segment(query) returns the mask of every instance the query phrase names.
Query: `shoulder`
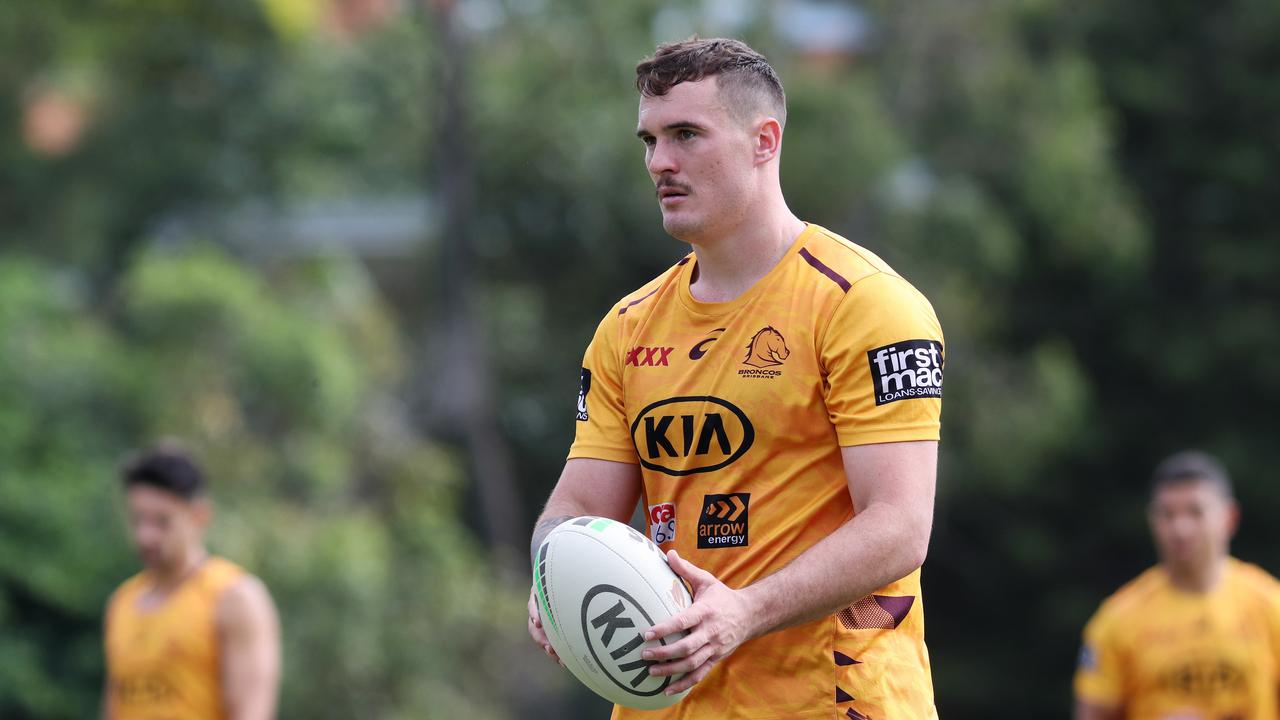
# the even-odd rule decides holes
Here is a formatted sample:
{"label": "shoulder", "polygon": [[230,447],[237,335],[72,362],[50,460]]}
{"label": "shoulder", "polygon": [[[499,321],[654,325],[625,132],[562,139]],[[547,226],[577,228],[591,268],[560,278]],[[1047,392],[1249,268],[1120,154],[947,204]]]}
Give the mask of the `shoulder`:
{"label": "shoulder", "polygon": [[674,279],[682,272],[683,267],[693,259],[693,254],[689,252],[666,270],[643,285],[626,295],[613,305],[607,317],[614,317],[625,316],[629,311],[633,311],[655,295],[663,288],[671,284]]}
{"label": "shoulder", "polygon": [[595,332],[596,342],[606,341],[627,329],[643,322],[644,317],[660,298],[658,297],[664,288],[671,288],[685,266],[694,258],[690,252],[662,273],[614,303],[599,322]]}
{"label": "shoulder", "polygon": [[810,225],[810,234],[797,254],[797,262],[810,268],[816,278],[820,276],[826,279],[820,282],[832,293],[847,296],[842,304],[857,306],[860,312],[874,310],[892,313],[907,310],[933,316],[933,308],[923,294],[880,257],[869,250],[817,225]]}
{"label": "shoulder", "polygon": [[145,582],[145,573],[139,572],[121,583],[109,596],[106,605],[108,615],[115,611],[137,595],[143,587]]}
{"label": "shoulder", "polygon": [[1158,565],[1148,569],[1122,586],[1102,602],[1094,618],[1104,624],[1123,623],[1147,611],[1149,603],[1167,589],[1167,581],[1163,571]]}
{"label": "shoulder", "polygon": [[1230,558],[1227,570],[1236,583],[1247,592],[1260,596],[1272,604],[1280,602],[1280,581],[1258,565]]}
{"label": "shoulder", "polygon": [[275,605],[265,584],[258,577],[243,571],[238,577],[224,587],[218,595],[217,604],[217,614],[220,625],[225,626],[244,624],[275,613]]}
{"label": "shoulder", "polygon": [[823,227],[811,224],[807,236],[798,253],[799,259],[846,291],[864,279],[879,274],[902,279],[884,260],[869,250]]}

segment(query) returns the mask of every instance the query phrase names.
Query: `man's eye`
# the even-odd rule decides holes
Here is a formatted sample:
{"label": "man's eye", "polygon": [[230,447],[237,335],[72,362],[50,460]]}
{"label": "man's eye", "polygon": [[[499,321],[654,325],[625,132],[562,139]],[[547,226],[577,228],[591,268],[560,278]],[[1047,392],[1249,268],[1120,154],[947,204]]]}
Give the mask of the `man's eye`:
{"label": "man's eye", "polygon": [[693,139],[697,135],[691,130],[685,129],[678,132],[678,138],[685,141]]}
{"label": "man's eye", "polygon": [[651,147],[655,144],[656,140],[653,136],[643,136],[641,139],[644,145]]}

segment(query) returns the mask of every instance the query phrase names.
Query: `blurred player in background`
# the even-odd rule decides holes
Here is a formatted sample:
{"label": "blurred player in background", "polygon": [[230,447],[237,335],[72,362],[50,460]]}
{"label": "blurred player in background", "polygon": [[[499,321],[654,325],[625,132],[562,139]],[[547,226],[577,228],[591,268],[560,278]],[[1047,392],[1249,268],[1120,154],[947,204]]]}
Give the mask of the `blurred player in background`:
{"label": "blurred player in background", "polygon": [[1160,561],[1107,599],[1086,627],[1075,682],[1076,720],[1142,719],[1147,720],[1275,720],[1280,679],[1280,583],[1262,569],[1229,557],[1229,543],[1240,518],[1227,472],[1215,458],[1200,452],[1184,451],[1167,458],[1155,469],[1149,519]]}
{"label": "blurred player in background", "polygon": [[[693,252],[609,309],[585,354],[578,402],[576,440],[533,535],[533,551],[560,521],[578,515],[600,515],[627,522],[643,495],[650,535],[693,589],[693,605],[650,631],[657,638],[688,628],[688,637],[644,652],[653,676],[685,675],[666,688],[669,695],[697,685],[680,703],[660,712],[615,709],[615,718],[831,718],[917,720],[935,717],[918,573],[931,532],[942,387],[942,333],[930,303],[880,258],[830,231],[796,218],[784,200],[778,173],[786,109],[782,84],[764,57],[737,40],[696,39],[662,46],[636,69],[640,96],[637,131],[667,233],[691,245]],[[532,593],[527,624],[532,637],[552,655]]]}
{"label": "blurred player in background", "polygon": [[145,569],[119,586],[107,605],[105,628],[107,671],[103,708],[106,720],[266,720],[275,716],[280,670],[280,635],[276,608],[263,582],[234,564],[206,552],[203,538],[212,514],[201,470],[187,454],[171,444],[146,452],[127,464],[122,473],[130,535]]}

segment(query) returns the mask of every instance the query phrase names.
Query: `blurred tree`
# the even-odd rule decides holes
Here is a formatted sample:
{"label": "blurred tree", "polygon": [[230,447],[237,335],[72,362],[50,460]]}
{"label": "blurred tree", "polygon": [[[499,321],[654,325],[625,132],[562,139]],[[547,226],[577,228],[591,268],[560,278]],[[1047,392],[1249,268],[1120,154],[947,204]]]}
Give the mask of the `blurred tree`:
{"label": "blurred tree", "polygon": [[116,466],[126,451],[167,433],[188,438],[209,467],[218,514],[211,546],[262,575],[278,601],[284,626],[286,679],[281,710],[282,717],[503,717],[501,701],[485,678],[501,671],[500,651],[520,626],[493,633],[491,616],[518,614],[524,597],[494,590],[482,552],[455,518],[459,478],[450,456],[416,435],[395,392],[405,365],[395,329],[358,265],[334,260],[290,266],[261,279],[210,248],[182,252],[144,254],[128,269],[111,304],[92,308],[81,276],[10,254],[0,264],[0,574],[0,716],[18,718],[89,717],[95,710],[101,674],[100,612],[110,590],[133,571],[120,516]]}

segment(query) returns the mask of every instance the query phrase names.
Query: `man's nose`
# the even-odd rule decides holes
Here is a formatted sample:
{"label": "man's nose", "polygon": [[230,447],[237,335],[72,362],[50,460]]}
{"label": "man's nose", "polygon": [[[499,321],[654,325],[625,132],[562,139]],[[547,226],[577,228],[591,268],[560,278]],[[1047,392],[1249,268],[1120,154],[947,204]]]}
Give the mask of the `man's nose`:
{"label": "man's nose", "polygon": [[648,163],[648,171],[656,177],[666,173],[673,173],[678,171],[678,166],[670,144],[659,138],[651,148]]}

